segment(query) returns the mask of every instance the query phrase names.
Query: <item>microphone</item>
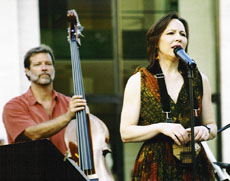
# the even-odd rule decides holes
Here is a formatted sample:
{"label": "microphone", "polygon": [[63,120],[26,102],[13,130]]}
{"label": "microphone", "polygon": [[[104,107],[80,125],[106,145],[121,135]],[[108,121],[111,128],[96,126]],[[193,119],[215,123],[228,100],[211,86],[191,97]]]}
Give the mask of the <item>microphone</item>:
{"label": "microphone", "polygon": [[196,64],[195,61],[190,58],[187,54],[182,47],[178,46],[174,49],[174,51],[175,55],[181,59],[183,63],[185,63],[190,69],[194,69],[196,68]]}

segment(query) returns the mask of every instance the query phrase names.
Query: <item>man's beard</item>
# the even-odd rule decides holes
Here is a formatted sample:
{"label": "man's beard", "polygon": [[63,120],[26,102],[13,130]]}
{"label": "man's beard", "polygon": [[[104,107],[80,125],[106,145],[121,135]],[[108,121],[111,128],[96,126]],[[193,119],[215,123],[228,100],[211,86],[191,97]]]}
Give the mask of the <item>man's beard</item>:
{"label": "man's beard", "polygon": [[[30,80],[35,83],[39,85],[44,86],[50,85],[53,81],[55,77],[55,70],[51,75],[48,73],[44,73],[37,75],[36,75],[32,72],[30,72]],[[43,76],[45,75],[48,77],[44,78],[40,78]]]}

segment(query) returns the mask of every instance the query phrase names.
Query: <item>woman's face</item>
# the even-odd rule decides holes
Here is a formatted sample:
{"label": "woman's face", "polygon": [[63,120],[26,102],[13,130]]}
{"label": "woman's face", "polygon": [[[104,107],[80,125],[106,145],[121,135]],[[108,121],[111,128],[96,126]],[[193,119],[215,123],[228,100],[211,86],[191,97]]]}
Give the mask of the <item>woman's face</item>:
{"label": "woman's face", "polygon": [[180,46],[184,49],[186,48],[187,44],[187,37],[184,25],[183,26],[182,22],[177,19],[172,19],[160,37],[158,45],[159,47],[158,56],[159,54],[160,59],[175,59],[176,55],[175,57],[174,51],[173,51],[175,47]]}

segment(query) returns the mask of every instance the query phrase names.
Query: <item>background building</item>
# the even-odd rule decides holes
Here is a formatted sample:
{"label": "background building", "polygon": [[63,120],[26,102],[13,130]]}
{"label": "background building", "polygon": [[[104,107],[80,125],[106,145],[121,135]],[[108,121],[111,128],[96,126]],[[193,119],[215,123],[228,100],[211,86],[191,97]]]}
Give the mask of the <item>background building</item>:
{"label": "background building", "polygon": [[[85,37],[81,39],[82,45],[79,50],[81,58],[85,92],[91,112],[103,120],[108,127],[110,132],[113,163],[112,167],[116,180],[129,180],[135,158],[141,144],[137,143],[123,144],[120,139],[119,128],[120,114],[124,87],[129,76],[134,72],[136,67],[147,63],[145,34],[152,24],[161,17],[171,11],[176,11],[188,21],[190,29],[189,49],[188,53],[197,62],[199,69],[207,75],[211,83],[217,123],[219,128],[229,124],[228,115],[228,105],[230,101],[230,82],[228,78],[230,74],[230,66],[228,55],[230,48],[230,25],[227,19],[230,15],[230,1],[222,0],[206,0],[200,1],[194,0],[115,0],[21,0],[0,0],[0,21],[2,25],[0,31],[1,68],[0,75],[1,84],[0,95],[0,114],[5,103],[11,98],[20,94],[28,89],[29,83],[24,75],[23,56],[28,49],[42,43],[50,45],[54,50],[56,58],[56,77],[54,85],[57,90],[71,96],[73,92],[70,51],[67,39],[67,27],[66,12],[70,9],[75,9],[79,16],[80,21],[84,29],[83,33]],[[230,162],[229,149],[226,142],[229,138],[229,131],[224,131],[214,140],[209,142],[210,147],[219,161]],[[2,121],[0,121],[0,138],[7,143],[6,136]]]}

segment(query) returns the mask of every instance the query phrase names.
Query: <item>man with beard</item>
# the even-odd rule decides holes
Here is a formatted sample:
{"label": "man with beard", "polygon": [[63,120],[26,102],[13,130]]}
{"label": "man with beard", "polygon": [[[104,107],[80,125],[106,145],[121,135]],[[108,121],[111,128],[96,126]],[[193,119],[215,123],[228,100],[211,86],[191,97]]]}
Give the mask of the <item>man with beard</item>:
{"label": "man with beard", "polygon": [[31,85],[27,92],[10,100],[4,107],[3,114],[3,120],[6,130],[9,143],[21,142],[31,140],[36,140],[44,138],[49,138],[54,145],[64,154],[66,153],[67,149],[64,139],[65,128],[68,124],[75,116],[77,111],[83,110],[86,106],[86,102],[80,95],[76,95],[71,98],[53,90],[53,82],[55,75],[55,71],[54,64],[55,60],[52,49],[46,45],[42,45],[31,49],[25,54],[24,61],[25,72],[27,77],[31,83]]}

